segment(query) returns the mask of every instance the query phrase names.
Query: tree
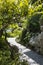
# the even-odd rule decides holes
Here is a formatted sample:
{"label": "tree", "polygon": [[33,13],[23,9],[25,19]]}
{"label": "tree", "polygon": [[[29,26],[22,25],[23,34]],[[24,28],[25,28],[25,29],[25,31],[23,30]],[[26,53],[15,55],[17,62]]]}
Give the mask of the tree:
{"label": "tree", "polygon": [[[28,12],[28,0],[23,0],[25,1],[20,0],[22,1],[18,0],[18,1],[19,2],[15,3],[16,1],[11,2],[7,0],[1,0],[0,4],[1,2],[0,7],[0,25],[1,23],[0,28],[0,36],[1,38],[3,34],[5,34],[5,40],[7,44],[8,44],[11,49],[13,46],[11,47],[9,43],[8,43],[6,38],[7,38],[6,30],[9,25],[13,23],[19,23],[21,18],[22,17],[26,17]],[[23,6],[20,5],[23,3]],[[13,53],[12,50],[11,53]],[[26,5],[26,3],[27,3],[27,4]],[[4,33],[4,32],[5,32],[6,33]]]}

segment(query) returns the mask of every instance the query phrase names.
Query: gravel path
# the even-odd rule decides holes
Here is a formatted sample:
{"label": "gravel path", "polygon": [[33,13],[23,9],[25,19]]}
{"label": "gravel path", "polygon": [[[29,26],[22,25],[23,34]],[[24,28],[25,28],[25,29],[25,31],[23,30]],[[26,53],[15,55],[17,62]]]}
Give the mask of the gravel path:
{"label": "gravel path", "polygon": [[23,53],[22,54],[21,59],[26,59],[28,61],[30,65],[43,65],[43,56],[39,55],[30,49],[29,49],[24,46],[20,44],[15,41],[15,38],[7,38],[8,42],[12,45],[16,45],[19,49],[19,52]]}

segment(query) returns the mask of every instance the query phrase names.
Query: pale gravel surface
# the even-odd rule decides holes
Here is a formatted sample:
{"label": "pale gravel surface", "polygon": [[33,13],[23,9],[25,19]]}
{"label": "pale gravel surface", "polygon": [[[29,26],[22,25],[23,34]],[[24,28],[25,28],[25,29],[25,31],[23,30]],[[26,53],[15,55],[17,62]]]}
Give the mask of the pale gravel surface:
{"label": "pale gravel surface", "polygon": [[21,59],[26,59],[29,63],[31,65],[43,65],[43,56],[39,55],[30,49],[25,47],[26,46],[24,46],[20,44],[15,41],[15,38],[7,38],[7,39],[10,44],[11,45],[15,45],[19,48],[19,52],[22,54]]}

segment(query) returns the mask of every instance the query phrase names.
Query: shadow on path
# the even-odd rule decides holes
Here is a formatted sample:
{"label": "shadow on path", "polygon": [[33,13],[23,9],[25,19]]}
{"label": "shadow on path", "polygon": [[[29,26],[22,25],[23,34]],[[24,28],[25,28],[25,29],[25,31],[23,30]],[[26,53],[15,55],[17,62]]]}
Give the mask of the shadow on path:
{"label": "shadow on path", "polygon": [[39,55],[33,51],[28,51],[23,53],[25,54],[36,62],[41,65],[43,65],[43,56]]}

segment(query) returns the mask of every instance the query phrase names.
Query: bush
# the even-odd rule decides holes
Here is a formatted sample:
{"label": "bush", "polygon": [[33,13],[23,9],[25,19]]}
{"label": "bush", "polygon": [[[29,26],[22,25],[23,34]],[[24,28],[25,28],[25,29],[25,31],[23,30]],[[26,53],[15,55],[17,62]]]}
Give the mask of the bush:
{"label": "bush", "polygon": [[24,29],[23,29],[20,39],[21,40],[20,43],[27,46],[29,41],[31,37],[36,35],[41,32],[40,27],[39,21],[42,14],[38,13],[34,13],[28,20],[27,27]]}
{"label": "bush", "polygon": [[[28,65],[28,64],[25,60],[21,61],[19,57],[20,55],[18,52],[17,47],[15,46],[13,46],[12,51],[13,49],[12,53],[14,57],[14,59],[11,58],[11,51],[7,44],[3,41],[5,40],[0,38],[0,43],[1,41],[0,46],[1,44],[0,49],[0,65]],[[13,52],[14,52],[14,53],[13,54]]]}
{"label": "bush", "polygon": [[40,32],[40,26],[39,21],[41,14],[37,14],[37,13],[33,15],[32,15],[30,19],[28,21],[27,27],[29,32],[31,33],[35,33],[35,34]]}

